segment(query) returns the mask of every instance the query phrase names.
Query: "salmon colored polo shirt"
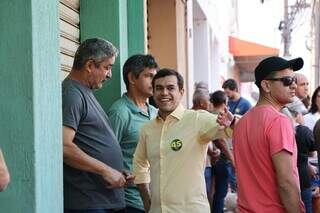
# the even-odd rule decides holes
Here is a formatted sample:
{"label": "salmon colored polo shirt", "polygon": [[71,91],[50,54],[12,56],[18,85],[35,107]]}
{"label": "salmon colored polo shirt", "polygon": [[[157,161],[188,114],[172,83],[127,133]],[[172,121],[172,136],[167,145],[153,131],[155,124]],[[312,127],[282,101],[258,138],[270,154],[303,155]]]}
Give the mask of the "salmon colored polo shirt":
{"label": "salmon colored polo shirt", "polygon": [[[238,202],[239,212],[244,213],[262,212],[265,213],[284,213],[286,212],[280,200],[276,178],[275,169],[272,162],[272,156],[280,151],[285,150],[292,155],[292,165],[293,173],[291,174],[295,179],[297,186],[299,186],[299,180],[297,166],[297,150],[293,128],[289,119],[284,115],[280,113],[270,106],[265,105],[255,107],[243,116],[236,125],[233,132],[233,142],[237,181],[238,187]],[[304,206],[300,200],[302,210]]]}

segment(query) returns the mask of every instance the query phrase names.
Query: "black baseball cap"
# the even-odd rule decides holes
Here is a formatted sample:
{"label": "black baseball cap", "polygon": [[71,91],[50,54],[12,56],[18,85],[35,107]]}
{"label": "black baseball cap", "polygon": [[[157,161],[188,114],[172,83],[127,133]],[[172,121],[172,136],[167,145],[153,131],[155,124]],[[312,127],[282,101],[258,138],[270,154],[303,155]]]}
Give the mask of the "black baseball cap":
{"label": "black baseball cap", "polygon": [[269,57],[261,61],[255,69],[255,84],[259,87],[260,87],[261,81],[265,79],[271,72],[283,70],[283,69],[290,68],[294,71],[300,70],[303,66],[304,63],[302,58],[300,57],[291,60],[287,60],[283,58],[275,56],[271,57]]}

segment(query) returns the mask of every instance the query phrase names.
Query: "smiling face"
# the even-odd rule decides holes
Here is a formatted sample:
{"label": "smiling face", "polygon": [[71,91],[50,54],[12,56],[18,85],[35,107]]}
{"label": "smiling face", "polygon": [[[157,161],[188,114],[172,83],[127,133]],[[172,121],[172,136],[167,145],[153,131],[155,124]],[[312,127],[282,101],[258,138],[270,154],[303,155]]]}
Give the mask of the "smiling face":
{"label": "smiling face", "polygon": [[154,82],[154,100],[159,109],[159,115],[164,119],[176,109],[179,104],[184,92],[184,90],[183,89],[179,89],[177,77],[173,75],[169,75],[161,78],[156,79]]}
{"label": "smiling face", "polygon": [[89,60],[87,63],[87,67],[89,72],[88,78],[88,82],[89,88],[94,89],[98,89],[102,87],[103,83],[107,80],[111,79],[112,75],[112,67],[115,61],[115,57],[110,57],[112,58],[107,58],[100,63],[98,65],[93,62],[93,60]]}

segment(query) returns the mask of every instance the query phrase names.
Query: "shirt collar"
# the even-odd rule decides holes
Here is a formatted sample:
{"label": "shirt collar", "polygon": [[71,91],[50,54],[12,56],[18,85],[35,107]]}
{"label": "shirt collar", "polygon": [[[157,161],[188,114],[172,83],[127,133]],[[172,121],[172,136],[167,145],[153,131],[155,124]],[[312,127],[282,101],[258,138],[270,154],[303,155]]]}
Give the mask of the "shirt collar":
{"label": "shirt collar", "polygon": [[[179,120],[181,120],[185,111],[185,109],[180,103],[177,107],[169,116],[171,116]],[[162,119],[161,118],[159,115],[159,113],[157,117],[158,119]]]}
{"label": "shirt collar", "polygon": [[[134,113],[140,113],[145,114],[147,113],[143,111],[128,97],[127,93],[124,93],[122,97],[123,97],[126,102],[126,103],[130,110]],[[148,113],[151,113],[149,112],[150,108],[149,104],[146,102],[147,107],[148,109]]]}

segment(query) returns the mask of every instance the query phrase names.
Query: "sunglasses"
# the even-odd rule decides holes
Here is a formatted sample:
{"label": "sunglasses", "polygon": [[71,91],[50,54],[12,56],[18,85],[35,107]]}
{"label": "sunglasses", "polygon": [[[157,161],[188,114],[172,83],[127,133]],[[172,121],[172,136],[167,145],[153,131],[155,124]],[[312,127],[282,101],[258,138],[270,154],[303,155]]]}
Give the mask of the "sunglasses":
{"label": "sunglasses", "polygon": [[289,76],[285,76],[281,78],[270,78],[265,80],[276,81],[281,81],[283,84],[283,86],[291,86],[293,83],[294,81],[297,85],[297,79],[298,78]]}

